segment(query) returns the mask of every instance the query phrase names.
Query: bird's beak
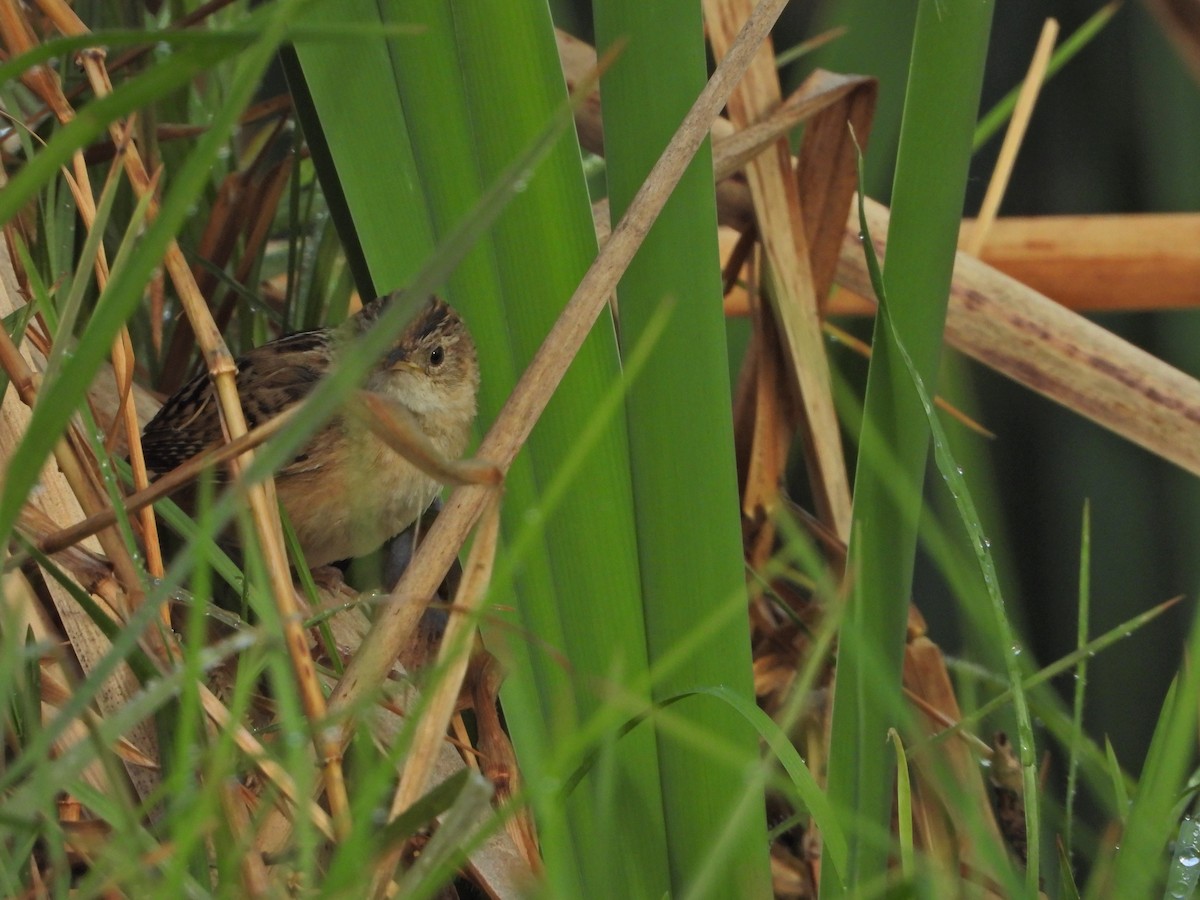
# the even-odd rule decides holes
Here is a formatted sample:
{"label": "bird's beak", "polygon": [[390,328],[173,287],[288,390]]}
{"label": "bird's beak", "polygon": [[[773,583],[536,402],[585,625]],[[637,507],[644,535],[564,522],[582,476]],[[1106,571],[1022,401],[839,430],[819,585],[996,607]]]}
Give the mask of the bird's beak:
{"label": "bird's beak", "polygon": [[395,348],[385,357],[384,364],[387,369],[392,369],[407,368],[415,371],[420,369],[418,365],[407,359],[405,352],[402,348]]}

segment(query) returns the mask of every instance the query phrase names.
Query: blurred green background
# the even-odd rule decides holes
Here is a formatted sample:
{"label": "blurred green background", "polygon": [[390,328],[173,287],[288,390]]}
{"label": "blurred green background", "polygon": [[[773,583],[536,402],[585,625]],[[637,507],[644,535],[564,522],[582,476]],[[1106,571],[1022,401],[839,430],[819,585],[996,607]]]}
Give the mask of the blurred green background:
{"label": "blurred green background", "polygon": [[[1119,760],[1134,773],[1139,769],[1166,687],[1180,664],[1181,637],[1194,612],[1200,573],[1200,485],[1194,477],[974,363],[951,362],[943,375],[942,392],[973,412],[998,438],[988,442],[959,431],[957,451],[983,510],[994,548],[1005,567],[1002,586],[1035,664],[1044,664],[1074,649],[1081,518],[1085,500],[1090,500],[1092,523],[1092,635],[1110,628],[1156,603],[1182,593],[1188,599],[1155,623],[1092,660],[1084,728],[1096,738],[1110,737]],[[1126,2],[1097,38],[1044,87],[1001,211],[1008,215],[1200,211],[1200,91],[1145,6]],[[836,71],[873,74],[881,81],[880,104],[867,158],[869,194],[887,202],[916,0],[829,0],[823,3],[791,3],[774,32],[777,52],[838,24],[849,28],[844,37],[783,71],[785,93],[799,83],[815,63]],[[1104,5],[1096,0],[997,5],[981,110],[986,111],[1023,78],[1045,17],[1058,18],[1061,40]],[[1098,315],[1099,323],[1187,372],[1200,374],[1200,312]],[[948,654],[972,656],[959,627],[955,603],[933,563],[921,560],[913,593],[934,637]],[[1000,143],[998,135],[976,155],[963,213],[972,216],[983,195]],[[591,40],[590,4],[576,0],[551,0],[557,23],[579,37]],[[848,355],[835,353],[835,362],[853,382],[866,368]],[[1051,778],[1062,777],[1063,766],[1051,761]]]}

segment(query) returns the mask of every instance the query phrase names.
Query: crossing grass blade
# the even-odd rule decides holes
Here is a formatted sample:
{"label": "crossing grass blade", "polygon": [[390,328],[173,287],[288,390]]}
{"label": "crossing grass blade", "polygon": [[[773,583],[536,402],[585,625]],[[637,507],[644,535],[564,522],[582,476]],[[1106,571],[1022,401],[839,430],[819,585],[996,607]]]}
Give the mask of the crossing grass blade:
{"label": "crossing grass blade", "polygon": [[[872,427],[864,428],[855,480],[854,518],[848,567],[855,593],[843,625],[835,689],[828,787],[834,808],[855,809],[882,830],[889,828],[893,795],[894,760],[885,738],[900,709],[900,671],[930,430],[909,372],[892,340],[891,330],[881,315],[877,318],[863,414]],[[918,9],[892,200],[892,225],[902,227],[902,245],[890,245],[883,275],[896,335],[908,351],[918,376],[934,391],[948,295],[992,13],[991,2],[947,5],[936,0],[922,0]],[[887,870],[888,845],[851,834],[849,870],[841,883],[828,868],[822,871],[822,893],[839,897],[845,888],[881,878]],[[900,485],[884,476],[892,457],[899,463]]]}

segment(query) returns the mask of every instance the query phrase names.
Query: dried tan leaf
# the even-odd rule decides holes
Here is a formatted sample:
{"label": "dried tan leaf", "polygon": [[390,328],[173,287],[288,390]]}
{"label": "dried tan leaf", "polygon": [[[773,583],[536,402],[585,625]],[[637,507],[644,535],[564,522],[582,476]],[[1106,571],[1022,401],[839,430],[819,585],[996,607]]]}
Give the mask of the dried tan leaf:
{"label": "dried tan leaf", "polygon": [[[920,791],[924,835],[934,843],[930,848],[944,862],[955,861],[948,871],[956,872],[962,864],[994,878],[998,874],[988,867],[989,854],[978,849],[971,842],[980,835],[974,820],[982,821],[988,839],[1000,846],[1003,842],[991,811],[991,802],[976,759],[963,741],[943,741],[910,757]],[[939,714],[936,718],[924,717],[926,735],[943,730],[943,717],[955,722],[960,716],[957,700],[939,648],[923,634],[908,641],[903,662],[903,685]],[[944,793],[944,773],[949,773],[976,809],[970,820],[963,819],[958,800]]]}
{"label": "dried tan leaf", "polygon": [[817,297],[823,305],[833,284],[842,242],[842,228],[837,225],[850,209],[857,190],[857,149],[854,144],[854,135],[865,150],[878,98],[878,85],[874,79],[851,75],[840,75],[817,69],[784,105],[799,104],[808,96],[821,104],[806,125],[796,165],[806,231],[809,237],[812,268]]}
{"label": "dried tan leaf", "polygon": [[[946,324],[947,342],[990,367],[1195,474],[1200,474],[1200,382],[972,257],[958,253]],[[837,280],[862,293],[870,293],[870,282],[858,236],[857,216],[848,219]],[[885,257],[888,216],[887,208],[867,199],[868,224],[880,258]]]}
{"label": "dried tan leaf", "polygon": [[[799,188],[786,135],[778,138],[744,165],[753,200],[759,235],[766,252],[772,312],[779,327],[802,416],[801,423],[811,484],[819,516],[843,539],[849,538],[850,490],[839,426],[833,405],[829,369],[820,325],[819,304]],[[747,128],[767,118],[781,103],[780,86],[769,41],[759,47],[746,73],[728,100],[727,112],[735,127]],[[704,0],[707,31],[717,59],[722,58],[753,6],[751,0]],[[771,347],[763,343],[756,358],[762,366]],[[765,386],[774,392],[776,382]]]}

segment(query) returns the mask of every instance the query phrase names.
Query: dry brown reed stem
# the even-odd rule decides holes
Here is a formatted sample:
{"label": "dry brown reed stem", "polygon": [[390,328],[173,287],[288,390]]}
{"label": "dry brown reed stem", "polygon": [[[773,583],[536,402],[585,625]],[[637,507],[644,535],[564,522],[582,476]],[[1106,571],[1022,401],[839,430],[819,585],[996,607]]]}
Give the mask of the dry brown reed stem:
{"label": "dry brown reed stem", "polygon": [[[1096,313],[1196,309],[1200,304],[1200,213],[1150,213],[1019,217],[999,217],[991,227],[980,260],[1075,312]],[[826,309],[828,315],[853,316],[874,315],[875,303],[844,286],[831,297]],[[742,316],[750,314],[747,299],[734,293],[726,304],[727,315]],[[970,236],[974,220],[964,220],[963,238]]]}
{"label": "dry brown reed stem", "polygon": [[997,219],[981,255],[982,261],[1076,311],[1103,312],[1196,309],[1200,302],[1200,213],[1022,217]]}
{"label": "dry brown reed stem", "polygon": [[[192,457],[170,472],[157,479],[148,486],[126,497],[123,506],[127,513],[134,513],[173,493],[198,477],[203,470],[225,463],[243,453],[258,446],[277,433],[291,421],[298,408],[292,408],[275,416],[241,437],[213,449],[204,451]],[[115,520],[115,511],[104,510],[44,538],[38,542],[38,549],[45,553],[53,553],[69,547],[111,525]]]}
{"label": "dry brown reed stem", "polygon": [[229,733],[240,749],[293,806],[300,806],[313,825],[328,838],[334,839],[334,828],[330,818],[320,806],[310,800],[303,799],[290,774],[277,763],[266,749],[251,732],[239,723],[233,720],[228,710],[206,685],[198,684],[199,696],[206,713],[215,725]]}
{"label": "dry brown reed stem", "polygon": [[[223,812],[229,827],[234,846],[248,847],[247,835],[252,827],[246,804],[240,794],[242,787],[235,781],[225,780],[216,787]],[[241,896],[247,898],[271,897],[271,882],[261,854],[253,853],[242,853],[239,860],[239,871],[241,878]]]}
{"label": "dry brown reed stem", "polygon": [[[1200,382],[971,256],[960,252],[957,256],[946,325],[946,340],[965,354],[1195,474],[1200,475]],[[871,291],[855,215],[847,224],[837,281],[862,294]],[[886,207],[868,199],[865,203],[869,228],[881,259],[885,255],[889,216]]]}
{"label": "dry brown reed stem", "polygon": [[[528,436],[638,248],[708,131],[759,44],[764,40],[787,0],[764,0],[756,8],[648,176],[528,366],[479,449],[479,455],[506,470]],[[399,649],[406,644],[422,612],[488,500],[492,489],[471,485],[455,490],[377,618],[375,625],[348,666],[329,700],[334,711],[345,709],[381,683]]]}
{"label": "dry brown reed stem", "polygon": [[[350,833],[349,804],[341,763],[341,743],[326,721],[327,707],[309,650],[298,601],[289,570],[272,479],[248,488],[248,501],[283,630],[305,714],[308,718],[338,836]],[[165,256],[165,264],[206,361],[228,439],[237,439],[248,431],[236,387],[236,365],[217,328],[177,241],[171,240]],[[150,179],[136,144],[130,143],[124,158],[127,177],[138,198],[149,197],[147,216],[152,223],[159,211],[150,189]],[[87,35],[89,30],[62,0],[39,0],[39,7],[65,35]],[[108,96],[112,90],[104,62],[104,51],[95,49],[79,55],[86,75],[96,97]],[[252,461],[252,450],[230,462],[239,475]],[[123,139],[121,124],[115,121],[109,129],[115,143]]]}
{"label": "dry brown reed stem", "polygon": [[[442,638],[435,669],[437,676],[422,712],[417,721],[414,735],[390,809],[389,822],[394,820],[418,801],[425,792],[432,774],[451,719],[454,715],[471,656],[476,619],[487,593],[499,537],[499,493],[493,492],[491,501],[484,510],[454,602],[454,609]],[[375,870],[373,895],[382,900],[405,848],[403,844],[398,844],[381,859]]]}
{"label": "dry brown reed stem", "polygon": [[[818,514],[842,540],[849,540],[851,513],[850,487],[832,393],[830,377],[799,188],[786,133],[748,161],[744,169],[753,199],[760,239],[765,246],[773,314],[788,350],[804,415],[809,468]],[[726,107],[735,128],[744,129],[767,119],[783,99],[769,39],[758,48],[744,77],[733,91]],[[739,25],[753,9],[752,0],[704,0],[706,28],[715,55],[719,60],[735,37]]]}
{"label": "dry brown reed stem", "polygon": [[1022,84],[998,157],[975,223],[965,241],[960,242],[962,249],[974,256],[978,256],[987,239],[988,234],[996,218],[1010,179],[1013,167],[1046,74],[1059,30],[1058,22],[1051,17],[1045,22],[1025,79]]}

